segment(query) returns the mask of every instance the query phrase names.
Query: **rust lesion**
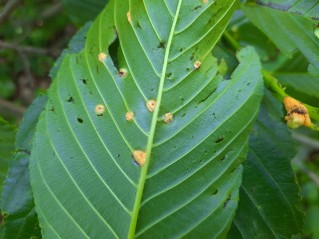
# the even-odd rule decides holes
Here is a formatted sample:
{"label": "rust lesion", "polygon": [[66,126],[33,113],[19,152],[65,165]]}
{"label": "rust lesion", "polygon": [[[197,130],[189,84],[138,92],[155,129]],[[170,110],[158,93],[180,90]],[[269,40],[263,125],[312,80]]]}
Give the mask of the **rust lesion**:
{"label": "rust lesion", "polygon": [[133,156],[135,163],[136,163],[140,166],[142,167],[142,165],[143,167],[146,161],[146,152],[145,152],[141,150],[136,150],[134,151],[133,152]]}
{"label": "rust lesion", "polygon": [[288,127],[293,128],[297,128],[301,126],[310,127],[314,126],[313,125],[310,118],[308,110],[305,105],[304,105],[300,102],[292,97],[288,96],[287,96],[283,98],[283,102],[287,112],[287,115],[284,117],[287,122]]}
{"label": "rust lesion", "polygon": [[132,112],[127,112],[125,116],[127,122],[128,121],[133,121],[134,117],[134,113]]}
{"label": "rust lesion", "polygon": [[154,100],[149,100],[148,102],[147,100],[146,106],[149,112],[154,112],[154,111],[156,107],[156,101]]}

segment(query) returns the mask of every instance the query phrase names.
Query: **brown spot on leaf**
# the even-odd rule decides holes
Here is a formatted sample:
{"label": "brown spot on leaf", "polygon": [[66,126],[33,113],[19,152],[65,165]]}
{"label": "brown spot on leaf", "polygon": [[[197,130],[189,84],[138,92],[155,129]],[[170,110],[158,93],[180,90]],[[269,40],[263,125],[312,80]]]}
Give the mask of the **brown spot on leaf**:
{"label": "brown spot on leaf", "polygon": [[99,105],[96,105],[95,110],[96,114],[99,116],[103,115],[105,111],[105,106],[101,104],[97,104]]}
{"label": "brown spot on leaf", "polygon": [[106,60],[107,55],[104,53],[99,53],[98,58],[100,62],[104,62],[105,58]]}
{"label": "brown spot on leaf", "polygon": [[122,68],[120,69],[119,70],[119,75],[121,78],[125,78],[126,77],[128,72],[127,69],[123,68]]}
{"label": "brown spot on leaf", "polygon": [[132,121],[134,118],[134,113],[132,112],[127,112],[125,117],[127,121]]}
{"label": "brown spot on leaf", "polygon": [[131,14],[129,10],[127,13],[127,19],[130,24],[131,24]]}
{"label": "brown spot on leaf", "polygon": [[147,100],[146,106],[147,108],[150,112],[154,112],[156,105],[156,101],[154,100],[149,100],[148,102]]}
{"label": "brown spot on leaf", "polygon": [[146,153],[144,151],[140,150],[135,150],[133,153],[133,157],[135,162],[140,166],[142,166],[140,167],[144,166],[146,159]]}
{"label": "brown spot on leaf", "polygon": [[197,60],[194,64],[194,68],[197,69],[199,69],[201,65],[201,62]]}
{"label": "brown spot on leaf", "polygon": [[164,116],[164,122],[168,124],[172,122],[173,120],[173,114],[171,113],[166,113]]}

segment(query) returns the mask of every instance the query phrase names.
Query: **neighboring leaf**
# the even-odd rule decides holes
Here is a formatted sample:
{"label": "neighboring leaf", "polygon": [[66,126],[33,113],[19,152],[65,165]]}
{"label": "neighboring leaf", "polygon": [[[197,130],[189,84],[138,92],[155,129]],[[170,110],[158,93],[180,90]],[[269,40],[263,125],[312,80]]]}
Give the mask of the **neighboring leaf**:
{"label": "neighboring leaf", "polygon": [[[11,158],[14,152],[15,147],[14,143],[16,131],[16,128],[4,120],[4,119],[0,118],[0,170],[0,194],[2,193],[3,183],[7,173],[9,161]],[[1,200],[0,198],[0,202],[1,204]]]}
{"label": "neighboring leaf", "polygon": [[318,20],[319,20],[319,14],[318,16],[319,8],[319,4],[318,0],[256,0],[257,4],[263,5],[269,7],[280,10],[284,11],[288,11],[295,14],[302,15],[308,18],[312,18]]}
{"label": "neighboring leaf", "polygon": [[251,4],[245,4],[242,8],[247,17],[262,31],[273,41],[282,52],[291,57],[293,52],[297,49],[303,54],[310,63],[317,68],[319,68],[319,41],[317,37],[314,33],[314,28],[318,21],[311,20],[299,15],[295,15],[289,12],[280,11],[275,9]]}
{"label": "neighboring leaf", "polygon": [[38,124],[30,165],[31,182],[44,238],[100,238],[102,234],[104,238],[225,238],[237,208],[242,169],[241,162],[246,158],[248,136],[258,110],[263,91],[259,59],[253,48],[243,48],[237,55],[239,65],[227,81],[217,74],[219,67],[216,60],[210,53],[222,34],[238,2],[233,0],[221,1],[134,1],[112,1],[94,23],[88,33],[85,49],[77,54],[66,54],[49,92],[49,103]]}
{"label": "neighboring leaf", "polygon": [[43,110],[47,100],[47,96],[39,96],[33,103],[25,114],[17,135],[16,142],[16,149],[19,151],[15,154],[15,158],[11,162],[8,175],[5,182],[2,196],[1,211],[4,216],[4,221],[0,228],[0,238],[6,239],[8,238],[13,239],[36,238],[40,238],[40,229],[38,225],[38,221],[34,206],[32,191],[30,183],[28,166],[29,166],[30,151],[33,137],[35,132],[35,128],[40,114]]}
{"label": "neighboring leaf", "polygon": [[265,238],[269,239],[274,238],[291,238],[292,235],[302,232],[304,214],[296,206],[301,202],[301,198],[295,175],[291,167],[291,161],[296,152],[294,142],[288,129],[284,123],[279,122],[282,117],[282,109],[280,104],[268,93],[264,99],[258,119],[253,128],[250,138],[250,148],[247,161],[244,164],[244,174],[243,181],[240,192],[240,202],[232,228],[228,238]]}
{"label": "neighboring leaf", "polygon": [[108,0],[62,0],[62,3],[65,10],[68,15],[73,22],[79,25],[83,25],[87,22],[95,19],[97,16],[105,6],[107,4]]}

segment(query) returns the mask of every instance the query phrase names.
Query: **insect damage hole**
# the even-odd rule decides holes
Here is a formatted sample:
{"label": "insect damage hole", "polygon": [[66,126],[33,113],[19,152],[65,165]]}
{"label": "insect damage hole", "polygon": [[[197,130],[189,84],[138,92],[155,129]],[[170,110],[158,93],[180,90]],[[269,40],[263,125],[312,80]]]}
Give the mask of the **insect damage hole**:
{"label": "insect damage hole", "polygon": [[77,117],[77,121],[82,124],[83,123],[83,119],[79,117]]}
{"label": "insect damage hole", "polygon": [[103,53],[99,53],[98,58],[100,62],[104,62],[107,56],[106,54],[102,52]]}
{"label": "insect damage hole", "polygon": [[140,150],[136,150],[133,152],[133,156],[135,163],[136,163],[140,166],[142,166],[140,167],[144,166],[146,159],[146,153],[144,151]]}
{"label": "insect damage hole", "polygon": [[164,116],[164,122],[167,124],[171,123],[172,121],[173,123],[173,114],[171,113],[165,113]]}
{"label": "insect damage hole", "polygon": [[126,119],[126,121],[132,121],[134,118],[134,113],[132,112],[127,112],[125,117]]}
{"label": "insect damage hole", "polygon": [[103,104],[99,104],[95,106],[95,112],[97,115],[98,116],[102,116],[104,114],[105,110],[105,106]]}
{"label": "insect damage hole", "polygon": [[146,105],[147,109],[151,112],[155,112],[154,111],[156,107],[156,101],[154,100],[151,100],[147,101]]}

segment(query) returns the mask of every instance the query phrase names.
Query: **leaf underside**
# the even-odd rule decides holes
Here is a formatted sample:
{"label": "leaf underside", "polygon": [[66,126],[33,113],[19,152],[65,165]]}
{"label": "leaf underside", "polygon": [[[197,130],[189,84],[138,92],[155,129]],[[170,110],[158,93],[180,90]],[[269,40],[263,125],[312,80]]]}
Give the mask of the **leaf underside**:
{"label": "leaf underside", "polygon": [[[30,171],[36,206],[44,238],[98,238],[102,235],[106,238],[224,238],[229,229],[237,207],[242,171],[241,163],[246,156],[248,133],[257,113],[262,92],[259,58],[252,48],[242,49],[237,56],[239,64],[228,81],[218,74],[218,62],[210,53],[220,37],[237,5],[237,1],[232,0],[222,1],[142,1],[127,1],[111,1],[93,24],[86,37],[86,44],[82,52],[65,55],[49,92],[49,101],[39,121],[31,158]],[[138,166],[131,155],[137,150],[146,152],[145,166]],[[152,99],[157,102],[153,112],[149,111],[145,104]],[[172,122],[166,124],[163,116],[168,113],[174,117]],[[125,119],[128,112],[134,112],[134,119],[130,121]],[[104,105],[103,113],[96,113],[96,105]]]}

